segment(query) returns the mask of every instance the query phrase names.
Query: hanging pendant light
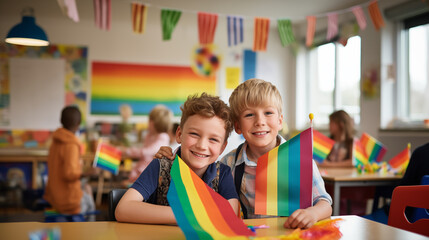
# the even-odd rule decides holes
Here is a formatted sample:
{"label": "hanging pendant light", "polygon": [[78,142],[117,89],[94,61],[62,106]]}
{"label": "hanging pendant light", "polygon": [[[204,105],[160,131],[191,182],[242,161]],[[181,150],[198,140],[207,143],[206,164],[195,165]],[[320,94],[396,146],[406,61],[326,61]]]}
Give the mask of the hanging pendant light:
{"label": "hanging pendant light", "polygon": [[14,26],[9,32],[5,40],[7,43],[20,45],[33,46],[45,46],[50,45],[46,34],[42,28],[36,25],[35,21],[34,12],[33,8],[27,7],[22,12],[22,22]]}

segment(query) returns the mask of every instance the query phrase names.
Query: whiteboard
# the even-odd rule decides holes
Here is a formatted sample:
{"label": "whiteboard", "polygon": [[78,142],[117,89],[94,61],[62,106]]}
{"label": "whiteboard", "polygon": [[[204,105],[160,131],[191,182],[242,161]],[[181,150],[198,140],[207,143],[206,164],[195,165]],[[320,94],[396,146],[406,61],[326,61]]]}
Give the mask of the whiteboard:
{"label": "whiteboard", "polygon": [[54,130],[60,126],[60,117],[61,111],[65,104],[65,59],[18,58],[9,58],[10,88],[10,129],[39,129]]}

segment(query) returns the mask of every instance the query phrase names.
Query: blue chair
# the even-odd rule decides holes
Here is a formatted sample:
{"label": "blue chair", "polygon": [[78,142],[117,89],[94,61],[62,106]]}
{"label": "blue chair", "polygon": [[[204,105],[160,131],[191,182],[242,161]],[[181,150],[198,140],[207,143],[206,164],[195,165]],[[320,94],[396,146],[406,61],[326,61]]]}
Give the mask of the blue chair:
{"label": "blue chair", "polygon": [[[414,212],[413,219],[411,220],[416,221],[418,220],[421,219],[429,218],[429,214],[428,209],[420,208],[416,208]],[[429,175],[424,175],[426,176],[423,176],[421,181],[421,185],[429,185]]]}
{"label": "blue chair", "polygon": [[91,215],[96,215],[100,213],[100,211],[96,210],[97,211],[88,212],[80,214],[62,214],[52,209],[48,209],[50,210],[45,210],[44,214],[45,218],[45,222],[85,222],[86,220],[86,216]]}

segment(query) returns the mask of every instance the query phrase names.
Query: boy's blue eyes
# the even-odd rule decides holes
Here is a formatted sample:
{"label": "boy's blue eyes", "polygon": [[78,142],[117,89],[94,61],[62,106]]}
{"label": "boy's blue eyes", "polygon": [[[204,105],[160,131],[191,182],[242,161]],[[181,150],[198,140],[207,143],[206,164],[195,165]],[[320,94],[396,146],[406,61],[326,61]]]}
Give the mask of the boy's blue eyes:
{"label": "boy's blue eyes", "polygon": [[[265,112],[264,111],[264,115],[270,115],[275,114],[273,112],[269,111]],[[251,117],[255,115],[256,114],[250,113],[249,114],[245,114],[244,117]]]}
{"label": "boy's blue eyes", "polygon": [[[215,138],[210,138],[209,140],[211,141],[220,142],[220,140]],[[199,135],[199,134],[191,132],[188,134],[198,137]]]}

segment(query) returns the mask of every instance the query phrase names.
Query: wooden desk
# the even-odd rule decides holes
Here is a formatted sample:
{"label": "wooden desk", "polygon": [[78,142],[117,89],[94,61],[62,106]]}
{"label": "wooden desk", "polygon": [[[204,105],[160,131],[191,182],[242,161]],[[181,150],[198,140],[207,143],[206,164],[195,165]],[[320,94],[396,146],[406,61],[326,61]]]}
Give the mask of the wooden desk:
{"label": "wooden desk", "polygon": [[[44,228],[59,227],[61,230],[61,240],[76,239],[135,239],[176,239],[174,240],[186,239],[178,226],[135,224],[112,222],[94,222],[72,223],[50,223],[28,222],[17,222],[15,223],[0,223],[0,235],[2,239],[12,239],[16,240],[25,239],[29,239],[28,234],[33,231],[39,230]],[[340,230],[343,235],[342,239],[372,239],[376,240],[383,239],[411,239],[416,240],[429,238],[413,233],[385,225],[356,216],[341,216],[344,220],[339,223]],[[247,225],[258,225],[265,224],[271,227],[267,229],[256,229],[257,237],[270,236],[277,236],[290,234],[293,230],[283,228],[283,224],[286,218],[269,218],[265,219],[254,219],[244,220]]]}
{"label": "wooden desk", "polygon": [[354,186],[354,187],[367,186],[390,186],[394,185],[398,183],[402,177],[401,175],[395,175],[390,173],[384,174],[375,173],[373,174],[358,174],[355,168],[320,168],[319,170],[326,185],[330,185],[329,184],[333,185],[334,190],[333,203],[333,215],[335,216],[339,215],[340,209],[340,195],[341,187]]}

